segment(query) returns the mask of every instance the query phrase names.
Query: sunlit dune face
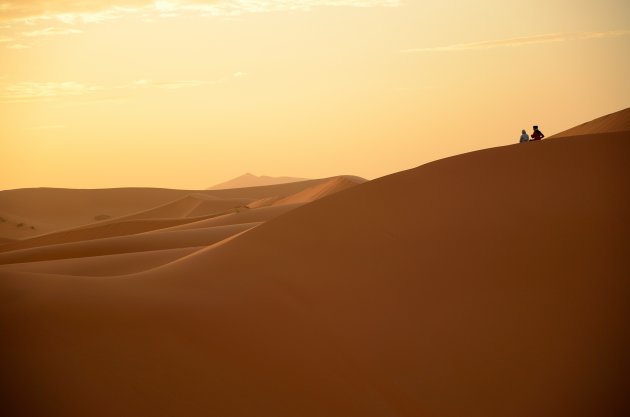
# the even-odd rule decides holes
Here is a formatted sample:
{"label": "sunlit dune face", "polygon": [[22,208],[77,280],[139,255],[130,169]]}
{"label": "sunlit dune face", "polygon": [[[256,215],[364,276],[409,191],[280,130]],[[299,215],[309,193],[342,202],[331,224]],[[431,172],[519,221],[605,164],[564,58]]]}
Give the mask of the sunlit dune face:
{"label": "sunlit dune face", "polygon": [[469,150],[518,142],[521,130],[538,124],[546,135],[627,106],[630,28],[627,23],[629,3],[616,0],[593,2],[521,0],[498,5],[494,1],[464,2],[381,0],[116,0],[0,0],[0,189],[41,186],[74,187],[154,186],[182,188],[203,188],[247,172],[267,175],[312,178],[353,173],[370,179]]}

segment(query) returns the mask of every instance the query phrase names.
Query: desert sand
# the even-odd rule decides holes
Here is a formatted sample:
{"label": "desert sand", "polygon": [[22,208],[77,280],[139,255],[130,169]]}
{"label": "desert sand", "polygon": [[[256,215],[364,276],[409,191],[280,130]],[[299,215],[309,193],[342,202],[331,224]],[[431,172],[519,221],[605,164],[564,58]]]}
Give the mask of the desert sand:
{"label": "desert sand", "polygon": [[[329,183],[324,192],[303,200],[302,204],[342,190],[349,186],[365,182],[363,178],[347,176],[267,186],[208,191],[202,190],[130,189],[79,190],[57,189],[29,189],[0,191],[0,211],[10,213],[10,217],[5,215],[6,220],[19,217],[21,222],[38,223],[38,228],[32,231],[27,238],[17,239],[15,230],[28,229],[6,222],[7,233],[0,236],[6,241],[0,243],[0,252],[10,251],[40,246],[127,235],[168,228],[250,209],[249,203],[264,201],[275,202]],[[253,216],[257,221],[266,220],[266,215],[260,213]],[[119,213],[115,216],[105,215],[95,215],[95,213]],[[264,207],[270,204],[252,205],[252,209]],[[144,199],[156,204],[148,208]],[[226,225],[231,223],[223,220],[221,224]],[[48,234],[40,231],[49,230]],[[287,208],[278,210],[284,212]],[[50,211],[45,210],[50,206]]]}
{"label": "desert sand", "polygon": [[[126,207],[108,210],[126,221],[189,220],[185,223],[113,236],[83,238],[2,251],[0,260],[0,315],[2,319],[3,415],[106,416],[168,416],[275,417],[562,416],[624,415],[630,408],[623,386],[629,372],[629,239],[630,132],[597,120],[571,135],[561,135],[535,143],[517,144],[455,156],[367,182],[344,177],[311,182],[228,190],[192,205],[190,192],[157,191],[151,207],[131,198]],[[82,221],[62,220],[63,209],[48,217],[41,205],[36,212],[18,211],[14,202],[13,213],[88,230],[97,225],[82,223],[102,209],[95,203],[86,210],[73,209]],[[250,200],[228,213],[196,212],[209,218],[188,217],[198,206],[216,198]],[[615,126],[627,126],[630,109],[614,115]],[[45,198],[34,189],[28,198]],[[6,248],[29,239],[0,246]]]}

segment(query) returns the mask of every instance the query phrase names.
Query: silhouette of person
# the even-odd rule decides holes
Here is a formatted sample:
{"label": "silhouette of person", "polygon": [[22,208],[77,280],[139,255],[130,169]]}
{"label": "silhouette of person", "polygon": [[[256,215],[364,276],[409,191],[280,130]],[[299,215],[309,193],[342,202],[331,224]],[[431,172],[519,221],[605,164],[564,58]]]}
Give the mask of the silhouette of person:
{"label": "silhouette of person", "polygon": [[529,141],[529,136],[525,129],[522,130],[522,135],[520,137],[520,143],[524,143]]}
{"label": "silhouette of person", "polygon": [[546,136],[539,130],[538,126],[533,126],[534,131],[531,136],[532,140],[534,140],[534,141],[543,139]]}

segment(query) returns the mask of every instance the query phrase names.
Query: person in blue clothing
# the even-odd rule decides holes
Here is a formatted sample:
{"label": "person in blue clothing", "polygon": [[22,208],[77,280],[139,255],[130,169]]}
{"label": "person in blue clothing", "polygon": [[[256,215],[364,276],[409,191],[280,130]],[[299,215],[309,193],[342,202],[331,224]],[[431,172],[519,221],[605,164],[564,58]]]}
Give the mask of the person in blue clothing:
{"label": "person in blue clothing", "polygon": [[529,141],[529,136],[525,129],[523,129],[520,138],[520,143],[524,143]]}

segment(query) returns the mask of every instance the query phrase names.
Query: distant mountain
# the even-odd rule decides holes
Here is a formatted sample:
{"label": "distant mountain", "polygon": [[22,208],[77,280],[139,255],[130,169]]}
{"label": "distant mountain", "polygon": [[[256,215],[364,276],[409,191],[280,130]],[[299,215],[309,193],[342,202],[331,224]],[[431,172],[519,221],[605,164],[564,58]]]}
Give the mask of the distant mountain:
{"label": "distant mountain", "polygon": [[210,190],[253,187],[289,183],[309,180],[304,178],[284,177],[257,176],[247,172],[246,174],[208,188]]}

